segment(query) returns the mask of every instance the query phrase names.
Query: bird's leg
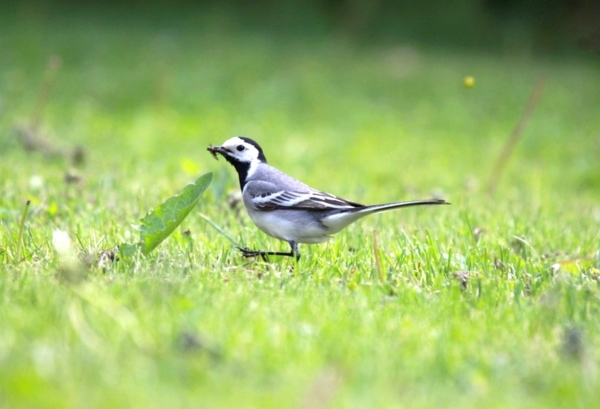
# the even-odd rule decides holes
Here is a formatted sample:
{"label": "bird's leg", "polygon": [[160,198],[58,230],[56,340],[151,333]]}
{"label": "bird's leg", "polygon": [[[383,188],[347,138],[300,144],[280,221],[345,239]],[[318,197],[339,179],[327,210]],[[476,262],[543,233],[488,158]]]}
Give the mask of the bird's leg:
{"label": "bird's leg", "polygon": [[301,255],[298,249],[298,244],[294,241],[288,241],[291,247],[291,252],[298,262],[299,258],[300,260]]}
{"label": "bird's leg", "polygon": [[251,250],[247,248],[237,248],[242,252],[242,256],[248,258],[257,257],[261,257],[264,261],[268,261],[266,256],[273,255],[278,256],[282,256],[295,257],[298,261],[301,255],[298,249],[297,243],[293,241],[288,241],[291,247],[291,252],[273,252],[258,250]]}

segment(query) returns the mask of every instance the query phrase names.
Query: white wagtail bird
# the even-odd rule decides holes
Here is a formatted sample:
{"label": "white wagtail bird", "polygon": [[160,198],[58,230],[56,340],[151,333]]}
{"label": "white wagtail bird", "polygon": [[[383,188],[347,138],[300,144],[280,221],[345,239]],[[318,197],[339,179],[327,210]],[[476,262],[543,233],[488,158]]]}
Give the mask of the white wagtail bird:
{"label": "white wagtail bird", "polygon": [[240,249],[245,257],[261,257],[266,260],[267,255],[293,256],[299,259],[298,243],[314,244],[328,240],[331,236],[362,217],[375,213],[406,207],[424,205],[445,205],[450,203],[440,199],[422,200],[374,205],[369,206],[349,201],[315,189],[269,165],[261,147],[254,140],[244,137],[233,137],[219,146],[209,146],[208,150],[216,159],[220,153],[237,171],[244,204],[250,218],[259,229],[271,236],[289,243],[291,252],[271,252],[258,250]]}

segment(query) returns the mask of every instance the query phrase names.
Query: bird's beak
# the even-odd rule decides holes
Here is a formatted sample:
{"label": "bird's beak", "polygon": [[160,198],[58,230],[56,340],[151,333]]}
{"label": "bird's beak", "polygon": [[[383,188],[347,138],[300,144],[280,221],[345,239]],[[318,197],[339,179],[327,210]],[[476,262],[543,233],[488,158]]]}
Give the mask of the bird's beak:
{"label": "bird's beak", "polygon": [[223,155],[224,153],[224,148],[221,146],[215,146],[209,145],[207,149],[211,154],[214,158],[218,160],[218,158],[217,154],[219,154]]}

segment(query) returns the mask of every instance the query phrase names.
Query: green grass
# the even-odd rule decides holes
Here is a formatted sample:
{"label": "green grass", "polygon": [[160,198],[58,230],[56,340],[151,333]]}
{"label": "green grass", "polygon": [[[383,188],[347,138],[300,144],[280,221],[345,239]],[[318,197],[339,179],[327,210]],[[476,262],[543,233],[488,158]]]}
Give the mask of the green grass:
{"label": "green grass", "polygon": [[[261,408],[466,407],[598,407],[600,347],[600,160],[600,89],[598,61],[589,57],[535,56],[520,53],[488,54],[423,45],[356,45],[344,38],[312,36],[296,37],[232,31],[207,18],[179,26],[170,21],[119,23],[119,19],[42,15],[3,17],[0,33],[0,408],[209,407]],[[242,209],[230,209],[226,197],[237,189],[237,179],[227,162],[213,160],[205,148],[239,134],[258,139],[271,163],[317,187],[366,204],[443,195],[453,206],[411,209],[364,219],[323,245],[301,246],[302,260],[274,260],[269,264],[241,259],[233,244],[205,221],[203,214],[244,247],[278,250],[287,246],[255,229]],[[150,255],[99,268],[98,252],[138,237],[131,224],[201,174],[214,171],[215,180],[181,228]],[[78,183],[64,183],[71,160],[23,150],[13,131],[31,121],[48,57],[55,54],[63,58],[41,125],[57,148],[67,150],[79,145],[87,152]],[[548,81],[544,95],[503,176],[495,199],[484,192],[492,165],[522,112],[536,78],[541,75]],[[71,266],[51,245],[55,229],[68,231],[86,267]],[[27,199],[33,202],[25,223],[22,258],[17,254],[20,219]],[[461,85],[465,75],[473,75],[478,83],[470,91]],[[374,232],[382,263],[378,272],[375,255]]]}

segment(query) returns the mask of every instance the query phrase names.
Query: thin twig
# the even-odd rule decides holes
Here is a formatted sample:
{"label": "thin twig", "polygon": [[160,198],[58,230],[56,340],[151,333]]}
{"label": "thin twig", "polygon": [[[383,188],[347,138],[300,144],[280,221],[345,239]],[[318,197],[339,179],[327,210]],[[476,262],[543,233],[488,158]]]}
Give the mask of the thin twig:
{"label": "thin twig", "polygon": [[31,201],[27,199],[21,218],[19,228],[16,257],[18,261],[19,260],[21,259],[21,254],[23,238],[25,221],[27,216]]}
{"label": "thin twig", "polygon": [[36,105],[32,117],[30,126],[32,130],[37,130],[37,129],[41,122],[42,114],[46,107],[49,101],[53,85],[57,76],[58,71],[62,65],[62,60],[60,56],[54,55],[49,58],[46,67],[43,82],[39,91]]}
{"label": "thin twig", "polygon": [[494,196],[500,179],[506,167],[507,163],[531,118],[538,105],[546,85],[546,81],[543,77],[539,77],[534,84],[529,100],[523,112],[512,133],[504,145],[503,149],[498,158],[490,175],[487,186],[487,192],[492,197]]}

